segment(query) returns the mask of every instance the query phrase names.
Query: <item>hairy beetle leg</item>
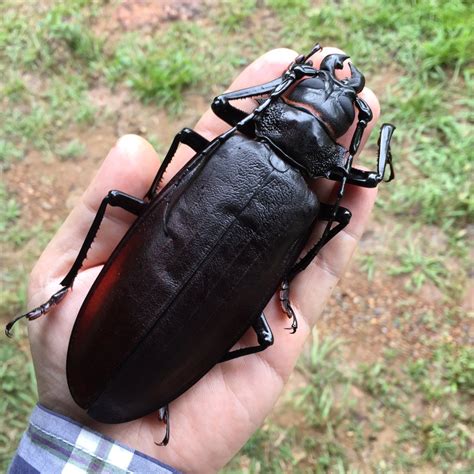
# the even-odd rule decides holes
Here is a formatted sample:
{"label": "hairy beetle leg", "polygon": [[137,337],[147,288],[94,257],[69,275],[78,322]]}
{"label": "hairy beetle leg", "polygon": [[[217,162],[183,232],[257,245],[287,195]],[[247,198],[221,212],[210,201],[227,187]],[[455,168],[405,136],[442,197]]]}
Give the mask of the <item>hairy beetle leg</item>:
{"label": "hairy beetle leg", "polygon": [[[257,97],[269,94],[278,86],[282,83],[282,78],[278,78],[276,79],[261,85],[253,86],[235,91],[228,92],[220,95],[215,98],[212,104],[212,109],[215,115],[216,115],[230,125],[234,126],[247,117],[248,113],[241,110],[233,106],[230,101]],[[248,129],[242,131],[251,136],[255,136],[254,127],[249,125]]]}
{"label": "hairy beetle leg", "polygon": [[117,190],[111,190],[108,194],[102,201],[97,213],[83,243],[76,259],[66,277],[61,281],[61,285],[68,287],[71,287],[81,267],[87,256],[87,253],[92,244],[99,229],[101,223],[104,217],[107,206],[118,207],[123,209],[137,216],[143,211],[146,206],[146,203],[140,199]]}
{"label": "hairy beetle leg", "polygon": [[168,444],[170,436],[170,415],[169,406],[168,404],[158,410],[158,417],[161,422],[165,423],[165,435],[163,439],[160,443],[154,442],[158,446],[165,446]]}
{"label": "hairy beetle leg", "polygon": [[261,96],[270,95],[275,98],[282,94],[296,81],[304,77],[315,77],[320,73],[312,67],[312,61],[307,62],[309,57],[322,49],[320,45],[316,44],[308,55],[300,55],[295,60],[281,77],[260,85],[249,87],[234,91],[227,92],[216,97],[212,104],[212,109],[215,114],[231,126],[238,126],[238,130],[252,137],[255,137],[255,133],[253,120],[246,120],[249,114],[231,105],[230,101],[254,98]]}
{"label": "hairy beetle leg", "polygon": [[252,326],[257,336],[258,345],[250,347],[238,349],[227,353],[223,358],[221,362],[232,360],[243,356],[260,352],[264,350],[273,344],[274,340],[273,334],[264,314],[265,313],[261,313],[254,324]]}

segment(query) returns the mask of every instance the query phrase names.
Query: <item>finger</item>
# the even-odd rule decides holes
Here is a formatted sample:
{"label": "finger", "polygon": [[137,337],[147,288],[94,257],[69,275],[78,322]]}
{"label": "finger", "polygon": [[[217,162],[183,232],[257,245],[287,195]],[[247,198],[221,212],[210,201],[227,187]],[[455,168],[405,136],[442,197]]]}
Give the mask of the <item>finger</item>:
{"label": "finger", "polygon": [[[117,189],[138,197],[142,197],[148,189],[159,165],[159,161],[156,153],[151,145],[143,139],[134,135],[126,135],[119,139],[107,156],[93,180],[77,204],[43,253],[32,272],[31,281],[37,286],[45,287],[50,281],[63,278],[75,259],[103,199],[111,189]],[[88,253],[85,267],[103,263],[129,227],[135,216],[121,209],[109,207],[100,228],[100,238],[97,238]]]}

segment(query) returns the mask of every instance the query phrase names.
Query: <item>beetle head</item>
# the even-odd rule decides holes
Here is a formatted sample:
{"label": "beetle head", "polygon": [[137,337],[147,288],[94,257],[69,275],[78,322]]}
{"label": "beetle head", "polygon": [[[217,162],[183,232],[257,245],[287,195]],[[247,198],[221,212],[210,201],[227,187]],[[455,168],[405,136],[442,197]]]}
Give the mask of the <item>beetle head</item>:
{"label": "beetle head", "polygon": [[340,54],[331,54],[323,60],[315,77],[302,80],[286,95],[273,102],[256,120],[256,135],[269,142],[306,173],[310,177],[328,176],[329,172],[336,167],[343,166],[347,150],[336,142],[346,132],[354,121],[355,115],[354,103],[358,94],[364,87],[364,76],[350,63],[351,77],[340,80],[335,76],[336,69],[342,69],[347,56]]}
{"label": "beetle head", "polygon": [[296,107],[305,109],[314,115],[325,127],[334,140],[343,135],[349,128],[355,118],[354,103],[357,95],[364,88],[365,82],[364,77],[356,67],[349,63],[351,76],[341,80],[337,79],[335,73],[337,69],[342,69],[345,61],[350,57],[342,54],[332,54],[325,57],[321,63],[318,76],[313,78],[302,80],[285,99],[288,104]]}

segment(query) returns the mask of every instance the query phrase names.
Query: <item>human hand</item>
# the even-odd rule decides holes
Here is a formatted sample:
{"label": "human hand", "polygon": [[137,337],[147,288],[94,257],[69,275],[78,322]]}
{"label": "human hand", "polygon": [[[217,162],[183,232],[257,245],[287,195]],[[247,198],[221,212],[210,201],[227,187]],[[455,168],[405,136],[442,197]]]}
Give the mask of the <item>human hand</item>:
{"label": "human hand", "polygon": [[[29,334],[37,378],[40,403],[46,407],[66,415],[131,447],[184,471],[213,472],[225,465],[261,424],[277,400],[311,329],[348,262],[361,235],[375,199],[376,190],[348,186],[342,205],[352,211],[353,217],[349,225],[324,247],[312,265],[296,277],[291,286],[291,301],[299,322],[299,330],[293,335],[284,329],[289,325],[276,297],[272,299],[264,311],[275,338],[275,344],[263,352],[217,365],[195,385],[170,405],[172,425],[170,444],[166,447],[159,447],[154,443],[161,440],[163,433],[156,413],[121,425],[104,425],[93,420],[72,401],[67,384],[65,370],[67,347],[74,320],[88,291],[103,265],[135,218],[118,208],[109,208],[86,261],[75,281],[73,290],[47,315],[29,324]],[[42,303],[59,288],[59,283],[73,263],[103,197],[113,188],[141,198],[148,189],[159,167],[158,156],[147,142],[137,136],[126,136],[121,138],[110,152],[91,184],[40,258],[31,275],[29,289],[29,304],[33,307]],[[275,50],[263,56],[247,68],[232,85],[232,90],[266,82],[279,76],[297,54],[289,50]],[[229,127],[208,110],[194,129],[209,140]],[[181,147],[168,169],[164,181],[169,180],[192,154],[188,149]],[[364,133],[364,142],[379,115],[378,101],[367,87],[360,95],[371,106],[374,116]],[[321,201],[328,202],[335,183],[318,180],[316,189]],[[324,55],[340,51],[326,48],[313,57],[317,67]],[[348,147],[353,129],[340,141]],[[238,106],[251,108],[253,101],[242,101]],[[242,344],[247,345],[252,340],[250,333],[243,338]],[[340,74],[349,74],[347,69]]]}

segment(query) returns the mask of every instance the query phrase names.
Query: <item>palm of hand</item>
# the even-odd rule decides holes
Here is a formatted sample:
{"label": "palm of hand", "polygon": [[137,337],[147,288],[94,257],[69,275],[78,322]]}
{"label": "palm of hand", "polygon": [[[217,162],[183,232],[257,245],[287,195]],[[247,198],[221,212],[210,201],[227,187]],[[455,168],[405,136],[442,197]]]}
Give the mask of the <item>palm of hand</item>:
{"label": "palm of hand", "polygon": [[[351,209],[354,215],[349,227],[326,246],[312,265],[295,279],[291,288],[291,299],[300,323],[298,332],[292,336],[284,329],[289,324],[274,298],[264,311],[275,335],[275,344],[264,352],[217,365],[193,387],[171,404],[171,441],[165,449],[154,444],[162,439],[163,430],[155,413],[122,425],[103,425],[89,418],[72,400],[66,383],[65,368],[68,341],[76,315],[90,287],[110,254],[135,218],[120,209],[109,209],[86,261],[74,284],[74,288],[59,305],[46,316],[28,325],[38,384],[40,404],[71,417],[134,448],[184,471],[211,472],[223,466],[238,450],[261,423],[275,403],[294,365],[312,325],[320,312],[348,261],[361,234],[375,197],[375,191],[349,187],[342,205]],[[31,275],[29,294],[31,307],[40,304],[59,288],[59,282],[69,269],[103,197],[112,189],[119,189],[135,196],[144,196],[158,168],[157,155],[149,144],[134,135],[121,138],[111,151],[90,186],[41,257]],[[295,57],[295,53],[288,50],[276,50],[262,57],[246,69],[230,88],[235,89],[267,81],[278,76]],[[196,130],[210,140],[228,127],[208,111],[196,126]],[[180,149],[165,178],[175,173],[190,155]],[[318,196],[328,203],[333,184],[319,183]],[[374,95],[366,88],[362,94],[378,117],[378,104]],[[242,346],[252,344],[252,335],[248,333],[241,342]],[[375,123],[373,119],[366,132],[365,139]],[[335,51],[326,48],[324,55]],[[314,57],[317,65],[322,57]]]}

